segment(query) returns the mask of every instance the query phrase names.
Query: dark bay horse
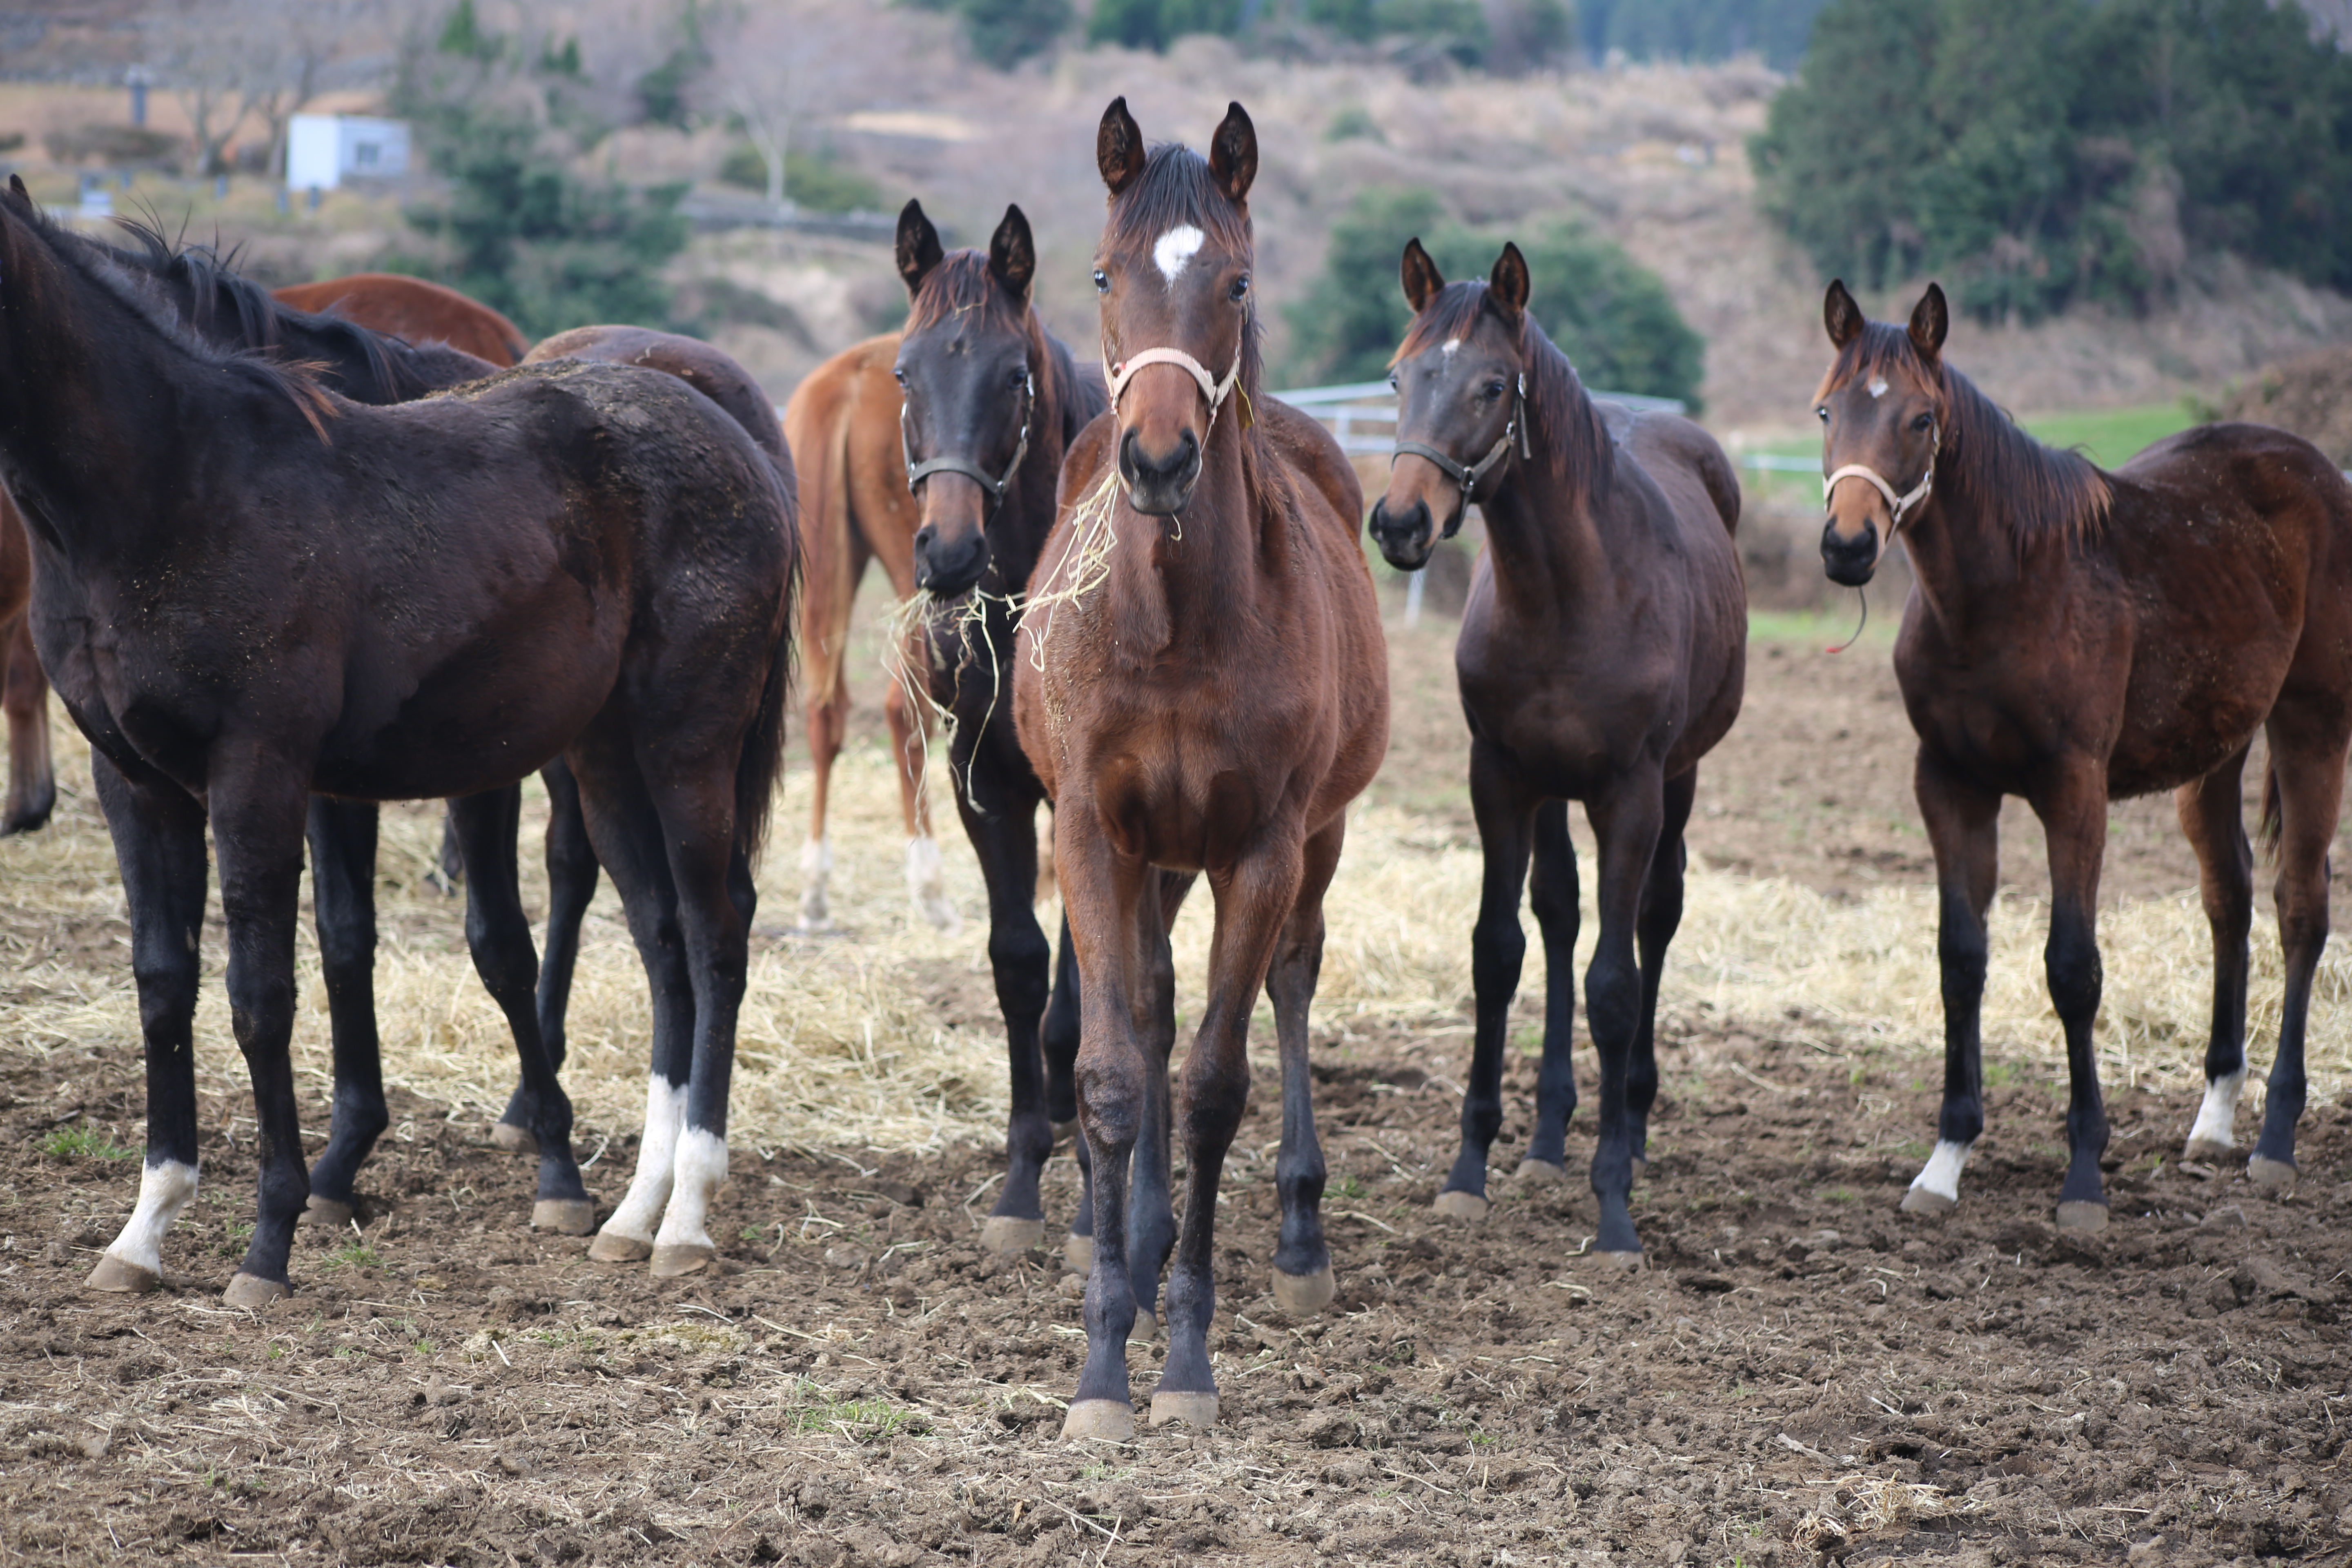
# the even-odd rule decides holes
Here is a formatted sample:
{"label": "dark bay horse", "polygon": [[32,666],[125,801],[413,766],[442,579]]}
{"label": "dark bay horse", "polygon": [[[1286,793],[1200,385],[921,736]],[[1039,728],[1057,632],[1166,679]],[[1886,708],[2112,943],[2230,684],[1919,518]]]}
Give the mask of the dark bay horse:
{"label": "dark bay horse", "polygon": [[[519,371],[437,397],[378,409],[335,397],[299,369],[216,348],[183,330],[106,251],[51,226],[16,184],[0,198],[0,473],[25,514],[37,559],[33,620],[44,664],[86,736],[126,885],[149,1065],[149,1151],[138,1208],[91,1279],[100,1289],[150,1287],[160,1272],[160,1241],[196,1187],[193,1031],[209,827],[220,862],[235,1030],[253,1079],[261,1146],[257,1225],[227,1300],[255,1306],[285,1295],[292,1230],[308,1197],[292,1084],[293,925],[309,798],[467,798],[511,784],[561,751],[577,776],[599,859],[614,874],[657,995],[691,989],[695,1064],[673,1195],[654,1255],[656,1273],[699,1268],[714,1255],[703,1215],[725,1168],[725,1102],[752,896],[750,868],[781,756],[793,542],[792,508],[772,465],[731,420],[668,375],[571,362]],[[540,1142],[569,1143],[569,1126],[541,1121]],[[561,1105],[542,1056],[530,1069]]]}
{"label": "dark bay horse", "polygon": [[1960,1173],[1983,1127],[1979,1015],[1988,961],[1986,913],[1996,887],[1998,812],[2004,795],[2024,797],[2045,826],[2053,882],[2046,979],[2066,1040],[2071,1091],[2066,1123],[2071,1155],[2056,1213],[2061,1228],[2101,1229],[2109,1215],[2098,1162],[2108,1142],[2092,1033],[2103,983],[2095,924],[2109,800],[2169,789],[2198,860],[2216,965],[2205,1099],[2189,1139],[2192,1156],[2226,1154],[2242,1084],[2253,861],[2242,825],[2242,771],[2258,730],[2270,744],[2263,820],[2277,835],[2276,906],[2286,969],[2280,1037],[2250,1179],[2275,1189],[2294,1182],[2294,1134],[2305,1098],[2304,1039],[2313,975],[2328,932],[2327,862],[2352,732],[2352,486],[2309,442],[2274,428],[2235,423],[2198,427],[2158,442],[2113,473],[2034,441],[1941,357],[1949,321],[1942,290],[1931,284],[1905,328],[1869,321],[1842,283],[1832,284],[1824,321],[1838,358],[1814,399],[1825,429],[1825,569],[1835,583],[1866,584],[1885,546],[1902,532],[1916,580],[1895,648],[1895,670],[1918,742],[1915,787],[1937,866],[1948,1057],[1937,1144],[1902,1207],[1938,1215],[1957,1205]]}
{"label": "dark bay horse", "polygon": [[[1307,1021],[1323,942],[1322,900],[1340,856],[1347,803],[1370,780],[1387,743],[1387,668],[1375,594],[1358,539],[1361,492],[1347,458],[1322,426],[1261,394],[1248,197],[1258,149],[1249,116],[1232,104],[1204,158],[1177,144],[1150,150],[1122,98],[1101,119],[1097,153],[1110,206],[1095,268],[1111,407],[1079,436],[1062,469],[1061,515],[1033,578],[1015,668],[1019,736],[1055,806],[1055,861],[1082,979],[1077,1109],[1093,1164],[1095,1242],[1084,1310],[1089,1352],[1063,1430],[1069,1436],[1127,1437],[1135,1428],[1124,1349],[1138,1310],[1134,1274],[1156,1275],[1159,1260],[1133,1243],[1128,1208],[1130,1154],[1167,1104],[1167,1048],[1175,1033],[1160,870],[1206,874],[1216,909],[1206,1005],[1180,1083],[1175,1123],[1190,1172],[1166,1295],[1169,1352],[1151,1420],[1213,1423],[1218,1401],[1205,1338],[1214,1301],[1213,1247],[1220,1171],[1248,1096],[1248,1021],[1262,989],[1274,1003],[1283,1086],[1283,1129],[1276,1171],[1282,1216],[1272,1283],[1281,1310],[1301,1316],[1328,1305],[1336,1291],[1318,1212],[1326,1169],[1311,1118]],[[1158,1173],[1136,1158],[1138,1189]]]}
{"label": "dark bay horse", "polygon": [[[866,340],[831,358],[804,378],[788,399],[782,420],[798,468],[803,518],[803,563],[800,638],[804,708],[814,780],[810,829],[800,854],[803,882],[800,924],[813,931],[830,928],[829,881],[833,854],[826,834],[831,772],[845,741],[849,702],[845,664],[852,609],[867,564],[878,559],[900,601],[917,592],[913,540],[920,523],[906,475],[900,418],[905,398],[893,375],[903,340],[897,332]],[[928,921],[941,931],[960,930],[961,917],[946,893],[924,778],[931,714],[895,679],[886,689],[885,714],[898,770],[909,892]],[[920,669],[925,662],[919,637],[911,635],[895,653],[903,668]]]}
{"label": "dark bay horse", "polygon": [[1589,1024],[1601,1066],[1598,1140],[1591,1178],[1600,1208],[1596,1252],[1625,1265],[1641,1257],[1627,1198],[1658,1084],[1654,1039],[1659,979],[1684,904],[1685,840],[1701,759],[1727,733],[1742,704],[1747,621],[1743,578],[1734,541],[1741,498],[1735,473],[1715,440],[1685,418],[1594,405],[1567,359],[1526,311],[1530,281],[1521,253],[1507,244],[1487,280],[1446,284],[1416,238],[1404,249],[1401,279],[1416,317],[1391,371],[1401,399],[1391,486],[1370,516],[1370,530],[1391,565],[1416,570],[1475,500],[1487,526],[1456,647],[1457,676],[1472,737],[1469,778],[1485,863],[1480,910],[1473,937],[1475,1038],[1459,1154],[1435,1203],[1439,1213],[1473,1220],[1486,1214],[1486,1154],[1501,1123],[1500,1082],[1511,1003],[1527,948],[1517,911],[1533,858],[1533,903],[1544,947],[1549,987],[1535,1124],[1519,1175],[1561,1180],[1566,1123],[1576,1103],[1571,1049],[1580,886],[1565,803],[1582,802],[1598,842],[1600,938],[1585,981]]}
{"label": "dark bay horse", "polygon": [[[1059,975],[1034,911],[1038,868],[1035,809],[1046,793],[1016,736],[1013,701],[1018,605],[1055,520],[1056,482],[1068,444],[1107,405],[1104,389],[1044,327],[1029,299],[1037,259],[1032,232],[1019,206],[1009,206],[987,249],[946,253],[919,203],[909,202],[900,216],[896,258],[912,303],[893,369],[904,399],[902,463],[917,507],[908,558],[928,606],[920,626],[930,699],[950,717],[950,768],[958,808],[989,889],[991,963],[1006,1029],[1012,1092],[1006,1181],[982,1231],[982,1244],[1003,1251],[1028,1248],[1045,1237],[1039,1177],[1058,1135],[1076,1120],[1073,1068],[1078,1044],[1076,963],[1065,920]],[[1090,1205],[1083,1196],[1064,1252],[1074,1268],[1089,1266]]]}

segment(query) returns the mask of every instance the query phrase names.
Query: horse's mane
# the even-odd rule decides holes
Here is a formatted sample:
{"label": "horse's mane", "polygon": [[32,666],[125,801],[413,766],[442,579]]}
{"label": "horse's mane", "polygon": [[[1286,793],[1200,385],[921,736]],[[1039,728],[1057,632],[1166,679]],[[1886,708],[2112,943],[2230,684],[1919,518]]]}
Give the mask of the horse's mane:
{"label": "horse's mane", "polygon": [[[1140,174],[1111,200],[1105,238],[1122,248],[1138,247],[1147,253],[1161,235],[1181,225],[1193,226],[1222,248],[1254,258],[1254,237],[1245,205],[1234,203],[1215,183],[1207,160],[1179,142],[1153,146]],[[1254,295],[1242,331],[1240,372],[1235,385],[1244,487],[1254,504],[1286,514],[1296,509],[1279,477],[1280,466],[1273,461],[1254,414],[1262,397],[1263,355]]]}
{"label": "horse's mane", "polygon": [[[1518,347],[1528,383],[1526,395],[1531,458],[1566,492],[1597,498],[1607,494],[1614,479],[1614,447],[1605,425],[1566,354],[1547,335],[1530,312],[1521,311]],[[1447,283],[1417,314],[1391,364],[1452,340],[1470,337],[1488,302],[1489,284],[1481,279]]]}
{"label": "horse's mane", "polygon": [[[205,369],[224,372],[255,388],[286,398],[325,442],[325,421],[337,414],[333,400],[310,363],[280,361],[256,348],[221,345],[189,329],[152,288],[134,279],[122,253],[60,226],[30,203],[16,203],[11,214],[14,223],[0,227],[0,236],[20,227],[37,241],[43,253],[67,274],[120,303],[179,357]],[[20,257],[7,256],[10,271],[20,270],[38,287],[39,269],[18,267]],[[57,300],[47,305],[56,319],[71,319]]]}
{"label": "horse's mane", "polygon": [[1965,376],[1938,359],[1932,364],[1923,360],[1904,327],[1873,321],[1842,350],[1815,401],[1859,378],[1901,372],[1926,386],[1934,399],[1941,435],[1937,468],[1939,485],[1946,484],[1979,511],[2005,522],[2020,552],[2049,540],[2069,547],[2096,536],[2107,518],[2112,497],[2108,475],[2077,452],[2051,447],[2032,438]]}
{"label": "horse's mane", "polygon": [[116,220],[135,245],[102,247],[121,265],[187,291],[187,326],[205,338],[279,356],[290,330],[309,338],[299,358],[326,358],[340,378],[349,383],[357,370],[374,383],[372,388],[352,388],[362,401],[405,401],[428,391],[433,384],[409,363],[410,346],[330,312],[314,314],[288,306],[255,282],[234,270],[236,253],[224,258],[215,247],[176,245],[152,224],[133,219]]}

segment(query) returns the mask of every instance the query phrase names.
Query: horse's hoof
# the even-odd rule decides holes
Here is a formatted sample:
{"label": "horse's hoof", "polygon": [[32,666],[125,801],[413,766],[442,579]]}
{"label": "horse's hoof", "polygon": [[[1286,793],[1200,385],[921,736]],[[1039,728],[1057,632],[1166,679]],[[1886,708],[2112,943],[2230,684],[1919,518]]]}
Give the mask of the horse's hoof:
{"label": "horse's hoof", "polygon": [[161,1283],[160,1275],[140,1265],[127,1261],[111,1253],[105,1253],[86,1280],[86,1288],[95,1291],[138,1294],[154,1290]]}
{"label": "horse's hoof", "polygon": [[2191,1138],[2186,1142],[2183,1152],[2183,1159],[2206,1163],[2218,1163],[2227,1160],[2233,1152],[2233,1145],[2207,1138]]}
{"label": "horse's hoof", "polygon": [[2292,1190],[2296,1183],[2299,1172],[2297,1166],[2290,1163],[2276,1161],[2258,1154],[2250,1158],[2247,1169],[2248,1179],[2253,1185],[2282,1195]]}
{"label": "horse's hoof", "polygon": [[[1336,1297],[1336,1282],[1333,1268],[1328,1264],[1318,1271],[1304,1276],[1288,1274],[1277,1268],[1274,1271],[1272,1292],[1277,1309],[1288,1316],[1301,1318],[1316,1315],[1328,1307]],[[1214,1394],[1205,1395],[1213,1404]]]}
{"label": "horse's hoof", "polygon": [[2109,1205],[2104,1202],[2080,1201],[2063,1201],[2057,1205],[2055,1217],[2057,1228],[2062,1232],[2094,1234],[2103,1231],[2108,1226],[2110,1215]]}
{"label": "horse's hoof", "polygon": [[1925,1187],[1916,1185],[1908,1189],[1900,1205],[1902,1213],[1937,1217],[1950,1214],[1958,1206],[1957,1198],[1946,1196]]}
{"label": "horse's hoof", "polygon": [[595,1228],[594,1215],[595,1206],[593,1200],[541,1200],[535,1201],[530,1220],[531,1229],[549,1230],[566,1236],[583,1236],[591,1234]]}
{"label": "horse's hoof", "polygon": [[240,1270],[233,1278],[224,1293],[224,1303],[234,1309],[258,1310],[289,1296],[291,1288],[284,1282],[267,1279]]}
{"label": "horse's hoof", "polygon": [[1133,1408],[1127,1401],[1106,1399],[1075,1400],[1069,1406],[1061,1435],[1065,1440],[1079,1439],[1118,1442],[1133,1441],[1136,1430]]}
{"label": "horse's hoof", "polygon": [[983,1224],[981,1239],[983,1248],[998,1252],[1020,1252],[1042,1246],[1045,1225],[1042,1218],[1024,1218],[1016,1216],[991,1215]]}
{"label": "horse's hoof", "polygon": [[1150,1423],[1153,1429],[1181,1422],[1202,1429],[1213,1427],[1217,1424],[1219,1397],[1214,1392],[1202,1393],[1157,1393],[1152,1397]]}
{"label": "horse's hoof", "polygon": [[1090,1273],[1093,1258],[1093,1244],[1090,1237],[1073,1234],[1066,1237],[1063,1252],[1066,1267],[1071,1271],[1083,1276]]}
{"label": "horse's hoof", "polygon": [[1601,1272],[1611,1274],[1631,1274],[1642,1271],[1645,1266],[1645,1254],[1639,1250],[1624,1251],[1596,1251],[1581,1255],[1588,1267]]}
{"label": "horse's hoof", "polygon": [[612,1263],[631,1263],[645,1260],[652,1255],[655,1247],[649,1239],[618,1234],[607,1229],[598,1235],[589,1249],[588,1255],[591,1260]]}
{"label": "horse's hoof", "polygon": [[1482,1222],[1486,1216],[1490,1207],[1489,1201],[1481,1194],[1449,1189],[1438,1194],[1432,1206],[1438,1216],[1471,1223]]}
{"label": "horse's hoof", "polygon": [[1565,1184],[1569,1179],[1567,1171],[1563,1165],[1538,1159],[1529,1158],[1522,1161],[1515,1173],[1515,1181],[1528,1185],[1549,1185]]}
{"label": "horse's hoof", "polygon": [[711,1267],[717,1258],[715,1247],[709,1244],[656,1244],[651,1248],[651,1274],[657,1279],[676,1278],[703,1270]]}
{"label": "horse's hoof", "polygon": [[355,1215],[354,1207],[352,1204],[327,1198],[312,1194],[308,1197],[305,1208],[298,1219],[298,1223],[304,1226],[319,1226],[331,1231],[343,1229],[352,1224]]}
{"label": "horse's hoof", "polygon": [[501,1121],[494,1123],[490,1131],[490,1141],[495,1147],[508,1153],[535,1157],[540,1153],[539,1142],[531,1129]]}
{"label": "horse's hoof", "polygon": [[1160,1327],[1156,1315],[1150,1310],[1139,1307],[1136,1310],[1134,1320],[1128,1337],[1129,1342],[1150,1343],[1158,1338]]}

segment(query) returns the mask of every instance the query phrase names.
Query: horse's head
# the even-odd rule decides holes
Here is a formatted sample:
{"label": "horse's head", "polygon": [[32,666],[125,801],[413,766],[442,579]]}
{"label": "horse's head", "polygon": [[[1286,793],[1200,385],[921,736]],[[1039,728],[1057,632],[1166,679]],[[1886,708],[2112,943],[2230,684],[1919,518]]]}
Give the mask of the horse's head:
{"label": "horse's head", "polygon": [[917,584],[942,597],[959,596],[978,584],[990,560],[987,531],[1029,453],[1037,405],[1037,379],[1045,373],[1029,309],[1036,256],[1030,226],[1018,206],[1009,206],[985,256],[969,249],[945,256],[937,233],[917,202],[909,201],[900,216],[897,239],[898,268],[909,291],[912,308],[893,373],[905,395],[900,424],[909,484],[920,521],[913,543]]}
{"label": "horse's head", "polygon": [[1372,510],[1369,530],[1390,564],[1408,571],[1425,564],[1438,539],[1456,533],[1470,502],[1492,495],[1515,454],[1526,452],[1526,309],[1531,282],[1523,256],[1507,242],[1487,281],[1447,284],[1416,237],[1405,247],[1401,267],[1403,290],[1416,318],[1391,366],[1391,384],[1398,392],[1397,445],[1387,491]]}
{"label": "horse's head", "polygon": [[1821,546],[1827,575],[1835,583],[1858,586],[1870,581],[1879,559],[1900,528],[1931,496],[1944,432],[1948,423],[1940,352],[1949,325],[1947,303],[1940,288],[1931,282],[1904,331],[1869,322],[1842,281],[1833,281],[1825,299],[1823,323],[1840,356],[1815,398],[1817,416],[1823,422],[1826,521]]}
{"label": "horse's head", "polygon": [[1109,193],[1109,216],[1095,261],[1094,280],[1100,295],[1103,353],[1117,431],[1117,470],[1137,511],[1171,516],[1185,506],[1200,477],[1206,445],[1223,404],[1238,385],[1248,395],[1244,362],[1253,350],[1252,239],[1246,199],[1256,169],[1257,149],[1253,123],[1239,103],[1231,104],[1204,159],[1180,145],[1163,144],[1147,153],[1141,133],[1121,97],[1108,107],[1098,128],[1097,163]]}

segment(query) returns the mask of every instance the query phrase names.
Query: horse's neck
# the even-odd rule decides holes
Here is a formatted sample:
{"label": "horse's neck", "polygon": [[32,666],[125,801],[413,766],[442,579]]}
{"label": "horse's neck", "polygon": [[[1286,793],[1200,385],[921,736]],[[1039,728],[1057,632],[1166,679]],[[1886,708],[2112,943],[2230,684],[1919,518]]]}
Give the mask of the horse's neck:
{"label": "horse's neck", "polygon": [[1120,510],[1120,531],[1136,531],[1132,545],[1122,540],[1115,578],[1119,625],[1142,648],[1156,651],[1180,639],[1197,645],[1212,645],[1231,630],[1258,623],[1281,590],[1281,579],[1294,557],[1280,517],[1263,515],[1243,472],[1240,430],[1230,405],[1212,436],[1200,479],[1181,513],[1168,520]]}
{"label": "horse's neck", "polygon": [[2026,585],[2017,549],[2002,519],[1954,485],[1937,489],[1901,532],[1911,568],[1928,613],[1954,634],[1988,611],[2013,606],[2019,591]]}
{"label": "horse's neck", "polygon": [[1600,500],[1584,485],[1558,483],[1547,470],[1522,460],[1482,509],[1499,604],[1507,610],[1548,621],[1558,618],[1563,606],[1585,596],[1609,593],[1616,573],[1604,537]]}

